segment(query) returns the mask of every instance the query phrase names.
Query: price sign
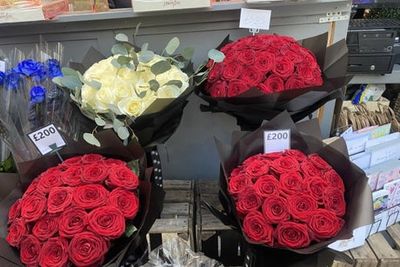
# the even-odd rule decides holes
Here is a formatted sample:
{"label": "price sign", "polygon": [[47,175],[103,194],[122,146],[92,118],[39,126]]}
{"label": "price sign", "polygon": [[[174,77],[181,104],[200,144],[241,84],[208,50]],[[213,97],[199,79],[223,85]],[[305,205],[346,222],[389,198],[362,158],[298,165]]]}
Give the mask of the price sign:
{"label": "price sign", "polygon": [[28,136],[32,141],[42,155],[48,154],[54,150],[65,146],[66,142],[53,124],[49,125],[29,134],[28,135]]}
{"label": "price sign", "polygon": [[264,134],[264,153],[280,152],[285,150],[290,149],[290,129],[286,129],[288,130],[265,131]]}
{"label": "price sign", "polygon": [[240,28],[254,29],[261,30],[269,30],[270,26],[271,16],[271,10],[251,9],[243,8],[241,9],[240,24]]}

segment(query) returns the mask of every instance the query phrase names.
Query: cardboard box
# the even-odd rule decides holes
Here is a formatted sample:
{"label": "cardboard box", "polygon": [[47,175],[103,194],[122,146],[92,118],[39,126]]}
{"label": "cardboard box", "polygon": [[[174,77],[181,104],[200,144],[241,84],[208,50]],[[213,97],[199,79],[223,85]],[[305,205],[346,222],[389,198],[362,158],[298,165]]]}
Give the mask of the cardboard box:
{"label": "cardboard box", "polygon": [[134,12],[141,12],[162,11],[169,10],[184,9],[203,8],[211,6],[210,0],[132,0],[132,4]]}

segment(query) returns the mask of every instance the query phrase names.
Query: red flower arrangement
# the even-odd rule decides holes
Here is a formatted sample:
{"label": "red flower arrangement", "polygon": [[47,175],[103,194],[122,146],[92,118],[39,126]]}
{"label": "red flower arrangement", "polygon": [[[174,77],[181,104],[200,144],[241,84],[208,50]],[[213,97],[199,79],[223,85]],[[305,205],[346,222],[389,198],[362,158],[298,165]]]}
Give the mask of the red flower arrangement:
{"label": "red flower arrangement", "polygon": [[346,203],[344,197],[345,188],[341,177],[330,165],[317,154],[307,156],[299,150],[288,150],[282,153],[260,154],[250,157],[232,171],[228,181],[228,192],[233,197],[238,215],[242,222],[242,229],[247,238],[253,243],[276,247],[295,249],[308,247],[312,242],[320,242],[335,237],[344,225],[343,217],[346,211]]}
{"label": "red flower arrangement", "polygon": [[57,166],[49,169],[34,179],[22,197],[13,204],[9,211],[8,220],[8,235],[6,239],[10,245],[19,249],[21,262],[28,266],[67,266],[71,263],[75,266],[101,266],[105,256],[111,245],[111,241],[120,237],[124,234],[129,220],[134,219],[139,209],[139,201],[136,190],[139,185],[138,176],[127,166],[125,162],[113,159],[107,159],[97,154],[87,154],[87,155],[70,158]]}
{"label": "red flower arrangement", "polygon": [[292,37],[273,35],[258,35],[245,37],[222,47],[221,50],[225,55],[224,61],[216,64],[211,60],[207,66],[209,71],[206,89],[212,97],[232,97],[237,96],[253,88],[257,88],[265,94],[305,88],[315,86],[320,86],[324,83],[321,74],[321,70],[312,52],[298,44]]}

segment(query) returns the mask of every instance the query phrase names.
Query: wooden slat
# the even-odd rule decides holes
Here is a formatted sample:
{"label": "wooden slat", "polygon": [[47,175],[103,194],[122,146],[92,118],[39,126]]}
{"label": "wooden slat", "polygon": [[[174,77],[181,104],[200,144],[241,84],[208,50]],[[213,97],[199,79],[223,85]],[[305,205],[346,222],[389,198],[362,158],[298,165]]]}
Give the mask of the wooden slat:
{"label": "wooden slat", "polygon": [[186,190],[190,191],[192,188],[192,181],[184,180],[164,180],[163,183],[163,188],[166,190],[174,189],[177,190]]}
{"label": "wooden slat", "polygon": [[189,216],[189,203],[164,203],[163,212],[162,210],[161,218],[172,218],[184,216],[187,217]]}
{"label": "wooden slat", "polygon": [[350,250],[350,255],[354,258],[355,262],[355,267],[375,267],[378,265],[378,261],[375,255],[372,250],[368,244],[364,244],[366,245]]}
{"label": "wooden slat", "polygon": [[173,189],[175,190],[166,190],[166,193],[164,203],[184,203],[182,202],[192,203],[192,193],[191,191],[181,190],[177,190]]}
{"label": "wooden slat", "polygon": [[387,231],[392,238],[395,243],[397,249],[400,249],[400,225],[398,224],[396,224],[389,227],[388,227]]}
{"label": "wooden slat", "polygon": [[210,214],[202,214],[202,223],[201,227],[202,231],[214,231],[227,230],[231,230],[231,228],[230,227],[225,225],[217,218],[214,215]]}
{"label": "wooden slat", "polygon": [[200,192],[201,194],[205,193],[210,194],[217,194],[219,190],[219,188],[218,181],[214,180],[212,181],[203,181],[199,182],[199,186]]}
{"label": "wooden slat", "polygon": [[396,267],[400,266],[400,256],[399,252],[393,249],[382,234],[383,233],[378,233],[369,237],[368,242],[377,257],[379,261],[379,267]]}
{"label": "wooden slat", "polygon": [[188,231],[188,219],[186,218],[179,218],[175,219],[157,219],[153,225],[150,231],[150,234],[171,233],[187,233]]}

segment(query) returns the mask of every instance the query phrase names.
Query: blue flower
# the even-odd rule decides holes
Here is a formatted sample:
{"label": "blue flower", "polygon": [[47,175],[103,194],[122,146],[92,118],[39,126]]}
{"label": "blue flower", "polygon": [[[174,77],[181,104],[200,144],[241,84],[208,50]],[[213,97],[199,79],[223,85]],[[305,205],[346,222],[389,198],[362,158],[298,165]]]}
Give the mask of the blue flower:
{"label": "blue flower", "polygon": [[34,104],[42,103],[45,99],[46,95],[46,90],[44,87],[40,86],[35,86],[31,88],[30,93],[31,102]]}
{"label": "blue flower", "polygon": [[37,79],[42,80],[45,78],[46,72],[44,64],[43,64],[32,59],[28,59],[20,62],[17,67],[18,71],[19,72],[24,75],[28,77],[36,78]]}
{"label": "blue flower", "polygon": [[20,73],[19,73],[12,69],[13,70],[9,70],[5,73],[4,86],[5,89],[15,90],[17,89],[19,85],[21,80]]}
{"label": "blue flower", "polygon": [[61,71],[60,63],[58,60],[54,59],[48,59],[46,63],[48,71],[48,75],[51,79],[57,77],[63,76],[62,72]]}
{"label": "blue flower", "polygon": [[4,72],[0,71],[0,86],[3,86],[5,81],[5,78],[6,76]]}

